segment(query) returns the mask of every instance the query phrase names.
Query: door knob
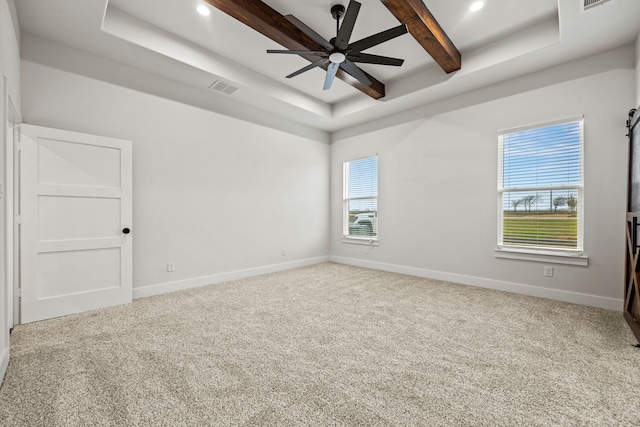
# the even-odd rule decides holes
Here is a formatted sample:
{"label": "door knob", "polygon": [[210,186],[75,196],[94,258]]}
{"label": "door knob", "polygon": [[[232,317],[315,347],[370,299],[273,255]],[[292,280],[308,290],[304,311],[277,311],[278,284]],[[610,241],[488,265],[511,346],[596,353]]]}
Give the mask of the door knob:
{"label": "door knob", "polygon": [[125,234],[129,234],[130,233],[130,229],[129,228],[125,228],[121,231]]}

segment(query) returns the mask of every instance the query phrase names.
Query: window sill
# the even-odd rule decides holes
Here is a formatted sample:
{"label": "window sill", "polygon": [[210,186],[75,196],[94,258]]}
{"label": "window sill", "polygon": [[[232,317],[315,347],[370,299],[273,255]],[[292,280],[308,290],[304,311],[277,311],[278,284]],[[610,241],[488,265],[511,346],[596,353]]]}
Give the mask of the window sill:
{"label": "window sill", "polygon": [[342,243],[352,244],[365,245],[375,246],[379,246],[379,241],[377,237],[373,238],[374,237],[361,237],[343,236],[342,239]]}
{"label": "window sill", "polygon": [[509,248],[497,248],[495,251],[495,257],[497,258],[549,263],[561,264],[588,267],[589,263],[589,258],[580,252],[573,253],[567,252],[543,251]]}

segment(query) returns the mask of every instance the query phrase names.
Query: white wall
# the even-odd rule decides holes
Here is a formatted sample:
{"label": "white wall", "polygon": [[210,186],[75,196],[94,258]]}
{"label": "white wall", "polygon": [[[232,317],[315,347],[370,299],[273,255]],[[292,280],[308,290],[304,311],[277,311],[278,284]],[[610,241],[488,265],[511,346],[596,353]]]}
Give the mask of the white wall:
{"label": "white wall", "polygon": [[635,49],[636,53],[635,57],[636,61],[636,68],[635,66],[636,74],[636,100],[635,107],[640,106],[640,33],[639,33],[635,43]]}
{"label": "white wall", "polygon": [[[329,193],[330,145],[271,129],[112,84],[23,60],[22,65],[22,114],[26,123],[133,140],[133,176],[134,297],[191,286],[203,285],[227,278],[327,260],[329,244],[329,222],[327,217]],[[176,272],[165,271],[168,260],[176,263]],[[282,256],[282,248],[287,248],[287,256]]]}
{"label": "white wall", "polygon": [[8,92],[17,109],[20,110],[20,54],[19,50],[20,38],[17,17],[15,10],[14,0],[0,0],[0,70],[3,75],[7,77],[8,88]]}
{"label": "white wall", "polygon": [[[453,281],[611,308],[620,310],[623,289],[627,143],[624,125],[628,110],[634,101],[634,53],[632,47],[626,47],[460,96],[389,119],[386,124],[398,123],[385,129],[358,129],[359,135],[337,135],[332,147],[332,201],[331,252],[333,260]],[[585,116],[585,252],[591,262],[588,268],[554,264],[554,278],[543,277],[543,263],[494,258],[497,239],[497,132],[502,129],[579,115]],[[379,155],[379,247],[367,248],[342,242],[341,191],[343,161],[375,154]]]}
{"label": "white wall", "polygon": [[9,304],[12,304],[12,293],[10,288],[12,281],[10,270],[7,266],[11,266],[13,262],[11,251],[12,245],[12,226],[13,222],[12,217],[6,210],[11,211],[11,203],[5,203],[12,195],[11,189],[12,181],[12,158],[13,149],[7,138],[7,134],[9,115],[8,106],[10,100],[19,109],[20,101],[20,90],[19,30],[13,0],[0,0],[0,142],[0,149],[7,150],[0,155],[0,182],[3,186],[4,198],[0,198],[0,208],[4,210],[0,216],[2,229],[0,243],[3,247],[0,253],[0,383],[4,377],[9,360],[9,330],[11,313]]}

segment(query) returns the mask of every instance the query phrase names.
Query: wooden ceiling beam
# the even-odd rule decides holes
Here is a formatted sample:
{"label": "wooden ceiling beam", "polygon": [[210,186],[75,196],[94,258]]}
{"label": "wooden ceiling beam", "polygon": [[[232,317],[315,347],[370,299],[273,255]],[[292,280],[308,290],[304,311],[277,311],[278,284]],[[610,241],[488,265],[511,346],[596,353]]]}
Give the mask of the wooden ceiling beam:
{"label": "wooden ceiling beam", "polygon": [[422,0],[380,0],[400,22],[406,25],[410,33],[423,47],[447,74],[461,69],[461,55],[460,53],[431,13]]}
{"label": "wooden ceiling beam", "polygon": [[[324,49],[297,28],[281,14],[260,0],[204,0],[209,4],[278,43],[289,50],[310,50],[315,51]],[[364,85],[355,78],[340,68],[337,77],[376,100],[385,96],[385,88],[383,84],[369,74],[365,73],[372,83],[369,87]],[[302,56],[308,61],[317,61],[318,57],[308,56]]]}

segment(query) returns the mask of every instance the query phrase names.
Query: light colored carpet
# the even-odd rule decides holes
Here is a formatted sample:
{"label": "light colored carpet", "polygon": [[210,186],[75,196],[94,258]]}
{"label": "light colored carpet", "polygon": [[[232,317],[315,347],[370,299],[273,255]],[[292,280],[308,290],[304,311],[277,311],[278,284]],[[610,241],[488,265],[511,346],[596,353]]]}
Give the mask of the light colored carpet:
{"label": "light colored carpet", "polygon": [[640,352],[620,313],[366,269],[329,263],[138,300],[128,305],[16,327],[12,335],[11,363],[0,393],[0,424],[11,426],[126,426],[284,425],[571,426],[640,425]]}

